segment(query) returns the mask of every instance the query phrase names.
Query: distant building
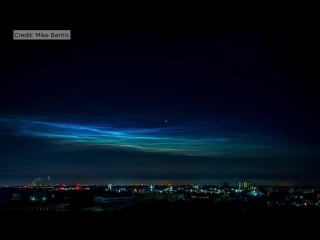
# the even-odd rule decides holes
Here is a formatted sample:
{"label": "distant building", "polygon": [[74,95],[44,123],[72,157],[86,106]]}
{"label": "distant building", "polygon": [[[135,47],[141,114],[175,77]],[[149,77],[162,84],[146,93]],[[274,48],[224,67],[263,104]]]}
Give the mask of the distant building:
{"label": "distant building", "polygon": [[239,189],[243,189],[252,190],[254,189],[254,187],[252,183],[248,181],[242,181],[238,183],[238,185]]}
{"label": "distant building", "polygon": [[150,193],[136,194],[138,201],[151,201],[149,200],[161,201],[165,200],[166,201],[173,202],[181,200],[185,200],[185,198],[184,194],[176,193],[156,193],[148,192]]}
{"label": "distant building", "polygon": [[87,211],[114,211],[119,210],[125,207],[129,206],[133,206],[136,202],[136,197],[130,197],[132,196],[126,197],[111,197],[95,196],[94,199],[94,204],[93,208],[88,208],[84,210]]}
{"label": "distant building", "polygon": [[69,211],[70,205],[70,203],[61,203],[57,204],[53,204],[43,205],[39,205],[26,207],[25,206],[24,211],[29,212],[64,212]]}

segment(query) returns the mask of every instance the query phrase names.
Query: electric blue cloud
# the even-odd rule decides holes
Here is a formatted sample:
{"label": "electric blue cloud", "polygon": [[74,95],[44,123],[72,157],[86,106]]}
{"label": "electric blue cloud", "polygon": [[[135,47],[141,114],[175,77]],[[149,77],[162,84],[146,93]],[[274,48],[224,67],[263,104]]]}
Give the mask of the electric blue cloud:
{"label": "electric blue cloud", "polygon": [[81,146],[114,147],[120,148],[135,149],[139,151],[171,153],[176,154],[196,156],[208,156],[212,157],[217,156],[253,156],[270,154],[272,146],[269,146],[256,139],[249,139],[248,137],[228,136],[216,136],[212,133],[204,133],[203,129],[190,126],[169,127],[167,126],[156,128],[150,128],[116,127],[111,124],[85,124],[47,121],[40,121],[25,119],[1,119],[0,123],[4,124],[12,128],[17,135],[41,138],[51,140],[55,143],[71,144],[74,146]]}

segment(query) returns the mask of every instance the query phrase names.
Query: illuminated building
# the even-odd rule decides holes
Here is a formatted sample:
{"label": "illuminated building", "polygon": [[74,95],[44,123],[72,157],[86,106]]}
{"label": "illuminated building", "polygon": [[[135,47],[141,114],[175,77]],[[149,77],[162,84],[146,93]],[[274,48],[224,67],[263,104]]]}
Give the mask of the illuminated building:
{"label": "illuminated building", "polygon": [[244,182],[239,182],[238,185],[239,189],[242,189],[253,190],[253,188],[254,188],[252,183],[248,181],[242,181]]}

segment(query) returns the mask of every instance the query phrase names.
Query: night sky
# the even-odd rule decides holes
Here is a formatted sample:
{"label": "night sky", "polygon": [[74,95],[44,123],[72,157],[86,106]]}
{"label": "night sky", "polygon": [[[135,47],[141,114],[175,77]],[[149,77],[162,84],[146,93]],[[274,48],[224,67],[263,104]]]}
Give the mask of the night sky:
{"label": "night sky", "polygon": [[319,136],[320,108],[317,102],[319,91],[317,84],[319,77],[317,42],[312,31],[303,26],[256,24],[233,24],[201,32],[124,32],[72,29],[72,41],[13,41],[9,30],[7,43],[1,46],[0,98],[0,185],[25,184],[36,178],[50,179],[51,183],[95,183],[99,184],[116,183],[235,183],[242,180],[249,180],[259,184],[320,184],[320,143]]}

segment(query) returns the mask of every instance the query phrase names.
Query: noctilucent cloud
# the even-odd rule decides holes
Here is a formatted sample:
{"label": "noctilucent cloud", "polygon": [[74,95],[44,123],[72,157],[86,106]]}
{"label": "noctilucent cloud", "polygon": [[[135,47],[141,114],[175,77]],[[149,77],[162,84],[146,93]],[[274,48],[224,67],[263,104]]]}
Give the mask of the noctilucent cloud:
{"label": "noctilucent cloud", "polygon": [[197,183],[220,184],[224,182],[235,184],[239,181],[248,180],[258,184],[320,184],[320,109],[317,83],[320,78],[319,69],[315,61],[319,58],[316,47],[320,41],[318,36],[306,30],[287,28],[278,21],[274,23],[269,22],[261,24],[257,22],[213,27],[209,32],[137,32],[79,31],[71,29],[73,38],[69,41],[10,41],[6,44],[1,44],[0,95],[0,185],[25,184],[39,178],[46,179],[49,175],[51,183],[91,183],[96,184],[119,183]]}
{"label": "noctilucent cloud", "polygon": [[205,126],[177,126],[170,126],[166,125],[156,128],[137,128],[115,127],[111,124],[104,123],[96,124],[82,124],[66,122],[55,122],[19,119],[1,119],[0,123],[10,128],[17,136],[25,136],[48,140],[53,144],[60,144],[78,146],[78,148],[85,146],[105,147],[126,148],[135,150],[148,152],[195,156],[221,157],[232,156],[268,156],[280,151],[285,152],[289,155],[292,150],[288,151],[287,146],[276,145],[271,142],[264,142],[261,136],[239,134],[233,136],[220,134],[216,134],[206,131]]}

